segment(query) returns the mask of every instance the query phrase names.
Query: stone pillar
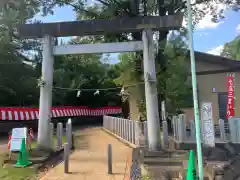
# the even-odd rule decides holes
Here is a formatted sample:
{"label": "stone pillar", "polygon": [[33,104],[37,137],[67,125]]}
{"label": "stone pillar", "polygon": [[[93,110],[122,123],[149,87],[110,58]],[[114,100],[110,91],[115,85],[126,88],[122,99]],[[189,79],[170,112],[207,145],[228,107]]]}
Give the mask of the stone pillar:
{"label": "stone pillar", "polygon": [[63,124],[62,123],[58,123],[57,126],[57,146],[59,149],[62,145],[62,141],[63,131]]}
{"label": "stone pillar", "polygon": [[135,121],[135,144],[138,146],[140,146],[141,130],[141,122],[137,121]]}
{"label": "stone pillar", "polygon": [[232,143],[236,143],[237,141],[237,131],[236,122],[234,117],[230,117],[228,121],[229,123],[230,136],[230,140]]}
{"label": "stone pillar", "polygon": [[196,140],[196,135],[195,124],[194,120],[191,120],[190,123],[190,136],[192,140]]}
{"label": "stone pillar", "polygon": [[219,124],[220,138],[221,141],[225,141],[226,140],[225,129],[225,124],[224,120],[220,119],[219,120]]}
{"label": "stone pillar", "polygon": [[52,37],[48,35],[45,35],[43,39],[43,49],[42,70],[42,75],[41,79],[42,85],[40,88],[40,96],[39,111],[38,132],[38,144],[40,148],[47,149],[51,148],[51,145],[49,135],[49,124],[51,119],[52,111],[51,112],[52,104],[52,93],[53,73],[53,62],[54,64]]}
{"label": "stone pillar", "polygon": [[54,129],[54,125],[55,124],[51,123],[49,125],[49,130],[50,136],[49,134],[51,145],[53,145],[53,139]]}
{"label": "stone pillar", "polygon": [[179,129],[178,124],[179,119],[178,116],[173,116],[173,128],[174,138],[177,140],[179,140],[179,136],[178,133]]}
{"label": "stone pillar", "polygon": [[179,115],[178,126],[178,133],[179,139],[178,141],[182,143],[183,142],[186,140],[186,116],[185,114],[181,114]]}
{"label": "stone pillar", "polygon": [[163,121],[163,143],[164,147],[168,147],[169,143],[168,140],[168,126],[167,121]]}
{"label": "stone pillar", "polygon": [[239,143],[240,143],[240,118],[236,118],[235,120],[236,126],[236,142]]}
{"label": "stone pillar", "polygon": [[69,119],[66,125],[66,135],[65,135],[67,139],[67,141],[71,150],[72,146],[72,122],[70,118]]}
{"label": "stone pillar", "polygon": [[176,116],[173,116],[172,118],[172,122],[173,136],[175,140],[176,138],[176,124],[175,126],[176,122]]}
{"label": "stone pillar", "polygon": [[153,33],[151,29],[147,29],[142,32],[143,45],[143,54],[144,58],[143,62],[144,66],[144,73],[145,91],[146,105],[146,109],[148,128],[148,146],[150,150],[160,150],[161,146],[160,137],[160,128],[158,102],[157,93],[156,72],[155,67],[155,63],[153,41]]}

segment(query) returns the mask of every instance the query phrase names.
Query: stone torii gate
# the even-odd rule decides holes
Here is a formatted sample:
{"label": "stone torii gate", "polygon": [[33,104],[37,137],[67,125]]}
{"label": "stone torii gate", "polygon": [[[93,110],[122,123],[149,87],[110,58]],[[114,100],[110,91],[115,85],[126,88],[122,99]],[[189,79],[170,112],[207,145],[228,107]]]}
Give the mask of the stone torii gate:
{"label": "stone torii gate", "polygon": [[[146,104],[147,114],[149,149],[152,150],[158,150],[161,148],[160,137],[159,119],[156,82],[155,61],[153,49],[153,31],[162,30],[170,30],[179,29],[181,26],[183,18],[183,14],[176,14],[178,15],[160,16],[147,16],[130,18],[126,17],[119,18],[112,20],[91,20],[67,22],[35,24],[26,24],[18,25],[17,27],[20,37],[25,38],[43,38],[43,49],[42,72],[42,80],[45,84],[40,89],[40,105],[38,129],[38,142],[40,148],[48,149],[50,147],[49,130],[49,126],[51,114],[52,98],[53,69],[54,59],[54,55],[76,54],[93,53],[111,53],[120,52],[143,51],[144,57],[144,75]],[[136,32],[143,31],[142,36],[142,41],[134,41],[118,43],[88,44],[73,45],[53,46],[52,37],[81,36],[111,34]]]}

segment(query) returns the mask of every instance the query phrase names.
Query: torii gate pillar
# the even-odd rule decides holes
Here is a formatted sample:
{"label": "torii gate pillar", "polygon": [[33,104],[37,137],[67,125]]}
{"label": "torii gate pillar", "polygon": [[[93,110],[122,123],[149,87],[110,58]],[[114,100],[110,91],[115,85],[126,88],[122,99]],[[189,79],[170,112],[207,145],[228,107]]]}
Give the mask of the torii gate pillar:
{"label": "torii gate pillar", "polygon": [[146,106],[148,134],[148,148],[151,150],[160,150],[161,146],[160,137],[160,128],[158,103],[157,92],[156,79],[155,60],[154,56],[153,39],[153,33],[151,29],[145,29],[143,32],[142,36],[143,42],[143,56],[144,72],[145,92]]}
{"label": "torii gate pillar", "polygon": [[43,83],[40,89],[40,101],[39,110],[38,137],[38,142],[39,148],[48,149],[50,149],[51,145],[51,143],[49,135],[49,129],[50,125],[49,125],[51,118],[52,113],[51,109],[52,105],[52,94],[53,74],[53,65],[54,61],[53,50],[52,37],[46,34],[43,38],[43,49],[42,70],[42,75],[41,80]]}

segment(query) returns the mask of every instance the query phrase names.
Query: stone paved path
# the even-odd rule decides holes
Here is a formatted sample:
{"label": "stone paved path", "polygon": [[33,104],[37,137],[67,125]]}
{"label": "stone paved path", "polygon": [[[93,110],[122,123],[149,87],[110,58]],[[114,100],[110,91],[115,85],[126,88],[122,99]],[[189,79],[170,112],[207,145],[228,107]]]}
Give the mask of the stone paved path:
{"label": "stone paved path", "polygon": [[[69,168],[70,174],[64,174],[63,165],[62,163],[57,166],[49,171],[41,180],[124,180],[125,174],[129,175],[130,168],[126,168],[126,161],[131,162],[132,149],[120,142],[115,138],[109,135],[99,128],[89,128],[83,130],[77,134],[76,141],[77,146],[75,152],[71,154]],[[113,158],[113,175],[108,175],[107,170],[107,148],[108,144],[112,144]]]}

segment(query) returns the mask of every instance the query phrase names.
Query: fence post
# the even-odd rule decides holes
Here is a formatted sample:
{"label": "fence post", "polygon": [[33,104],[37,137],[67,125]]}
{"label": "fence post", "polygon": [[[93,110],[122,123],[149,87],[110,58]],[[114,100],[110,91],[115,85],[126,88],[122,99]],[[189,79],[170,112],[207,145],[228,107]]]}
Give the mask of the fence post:
{"label": "fence post", "polygon": [[230,137],[230,139],[232,143],[236,143],[237,137],[236,138],[237,132],[236,133],[237,129],[235,119],[234,117],[230,117],[228,121],[229,123]]}
{"label": "fence post", "polygon": [[57,126],[57,146],[58,148],[62,147],[62,143],[63,129],[63,124],[62,123],[58,123]]}
{"label": "fence post", "polygon": [[64,146],[64,173],[68,173],[69,171],[69,154],[70,148],[68,143],[65,143]]}
{"label": "fence post", "polygon": [[130,139],[130,120],[128,119],[126,120],[127,124],[127,141],[131,140]]}
{"label": "fence post", "polygon": [[163,121],[163,143],[164,147],[168,147],[168,126],[167,121]]}
{"label": "fence post", "polygon": [[132,143],[132,120],[129,120],[129,142]]}
{"label": "fence post", "polygon": [[112,117],[113,125],[113,130],[114,134],[118,134],[116,132],[116,120],[117,118],[116,117]]}
{"label": "fence post", "polygon": [[105,128],[105,116],[103,114],[103,128]]}
{"label": "fence post", "polygon": [[53,141],[54,128],[54,124],[52,123],[50,123],[49,126],[49,135],[51,143],[52,144],[54,144]]}
{"label": "fence post", "polygon": [[236,139],[237,143],[240,143],[240,128],[239,130],[240,126],[240,118],[236,118],[235,120],[236,124],[236,135],[237,133],[236,137],[237,135]]}
{"label": "fence post", "polygon": [[132,131],[132,143],[135,144],[135,122],[136,121],[132,120],[132,127],[131,125]]}
{"label": "fence post", "polygon": [[112,145],[110,144],[108,144],[108,174],[112,174]]}
{"label": "fence post", "polygon": [[178,130],[179,140],[177,141],[181,142],[185,142],[184,141],[186,137],[186,118],[185,114],[181,114],[179,115],[178,124]]}
{"label": "fence post", "polygon": [[173,116],[172,119],[173,135],[175,140],[176,139],[177,141],[177,116]]}
{"label": "fence post", "polygon": [[67,123],[66,126],[66,135],[67,141],[69,145],[70,149],[72,149],[72,122],[70,118],[69,118]]}
{"label": "fence post", "polygon": [[123,139],[127,140],[126,139],[126,119],[124,119],[123,122],[124,127],[123,128],[123,133],[124,131],[123,135]]}
{"label": "fence post", "polygon": [[117,128],[116,132],[117,130],[117,134],[119,137],[119,118],[117,118],[116,121],[116,130]]}
{"label": "fence post", "polygon": [[122,139],[123,135],[123,119],[120,119],[120,136]]}
{"label": "fence post", "polygon": [[194,120],[191,120],[190,123],[190,135],[192,140],[195,140],[196,137],[195,124]]}
{"label": "fence post", "polygon": [[140,123],[142,122],[136,121],[135,122],[135,144],[138,146],[140,146],[140,140],[141,134],[141,130]]}
{"label": "fence post", "polygon": [[145,121],[143,122],[144,130],[144,135],[145,147],[148,147],[148,132],[147,121]]}
{"label": "fence post", "polygon": [[226,140],[225,135],[225,124],[224,120],[220,119],[219,120],[219,124],[220,138],[221,141],[225,141]]}
{"label": "fence post", "polygon": [[125,135],[125,140],[128,140],[128,121],[129,120],[125,119],[125,130],[126,128]]}

